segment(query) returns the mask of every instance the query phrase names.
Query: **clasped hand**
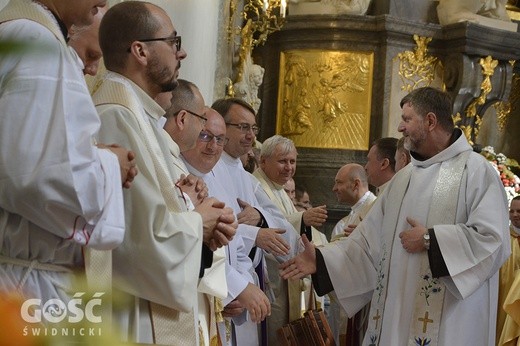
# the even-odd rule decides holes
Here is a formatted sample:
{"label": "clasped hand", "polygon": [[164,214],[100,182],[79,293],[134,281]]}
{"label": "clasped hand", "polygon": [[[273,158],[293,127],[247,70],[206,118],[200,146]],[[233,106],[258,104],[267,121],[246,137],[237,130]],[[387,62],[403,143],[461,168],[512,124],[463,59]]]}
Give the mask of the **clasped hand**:
{"label": "clasped hand", "polygon": [[242,209],[240,213],[237,214],[237,217],[239,224],[245,224],[253,226],[255,226],[259,224],[261,219],[261,215],[260,215],[259,211],[246,202],[238,198],[237,197],[237,201],[241,209]]}
{"label": "clasped hand", "polygon": [[108,145],[100,143],[96,146],[101,149],[108,149],[117,156],[119,164],[122,184],[123,188],[130,188],[134,179],[138,173],[135,160],[136,156],[134,152],[126,149],[116,144],[112,144]]}
{"label": "clasped hand", "polygon": [[200,178],[190,174],[186,177],[183,173],[179,180],[176,184],[181,190],[182,192],[187,194],[190,198],[195,207],[198,205],[208,196],[208,190],[207,186],[204,181]]}
{"label": "clasped hand", "polygon": [[199,205],[195,207],[195,211],[199,213],[202,217],[203,223],[203,242],[213,251],[220,247],[228,244],[234,237],[238,224],[232,209],[228,207],[225,207],[224,203],[212,197],[208,198],[205,198]]}

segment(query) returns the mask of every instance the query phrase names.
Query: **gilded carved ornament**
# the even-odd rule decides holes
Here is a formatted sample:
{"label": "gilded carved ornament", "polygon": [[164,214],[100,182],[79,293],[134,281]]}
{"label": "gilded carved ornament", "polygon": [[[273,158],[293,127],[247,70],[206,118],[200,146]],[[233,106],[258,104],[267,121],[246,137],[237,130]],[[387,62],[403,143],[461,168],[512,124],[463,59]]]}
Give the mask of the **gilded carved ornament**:
{"label": "gilded carved ornament", "polygon": [[473,139],[477,137],[482,123],[482,116],[477,113],[477,107],[484,105],[488,94],[492,91],[492,86],[490,77],[494,74],[494,71],[498,64],[498,60],[494,60],[490,55],[485,58],[481,58],[479,62],[482,68],[482,73],[484,77],[480,87],[481,91],[480,96],[473,100],[467,108],[465,118],[470,120],[470,122],[474,119],[473,126],[471,123],[465,125],[461,123],[463,119],[458,112],[453,118],[454,124],[461,128],[470,144],[474,144]]}
{"label": "gilded carved ornament", "polygon": [[[499,130],[502,131],[504,130],[507,122],[508,117],[511,113],[516,111],[516,106],[520,100],[520,76],[514,72],[512,79],[511,91],[508,100],[504,101],[498,102],[493,105],[496,111],[497,119],[497,125]],[[510,64],[514,67],[515,61],[511,59]]]}
{"label": "gilded carved ornament", "polygon": [[258,91],[263,79],[264,70],[261,66],[254,64],[251,55],[252,49],[257,46],[265,43],[268,36],[273,32],[280,30],[285,21],[286,0],[245,0],[243,9],[240,13],[240,21],[243,23],[239,26],[235,26],[235,22],[239,13],[237,0],[230,0],[229,11],[229,21],[227,29],[229,43],[233,48],[231,53],[233,57],[232,76],[229,77],[226,87],[226,96],[231,97],[238,97],[249,103],[257,112],[259,108],[261,101],[258,97]]}
{"label": "gilded carved ornament", "polygon": [[430,86],[435,77],[435,72],[436,68],[440,63],[437,58],[428,54],[428,45],[432,39],[431,37],[423,37],[416,35],[413,36],[416,46],[414,51],[407,51],[397,54],[397,59],[399,59],[399,73],[402,83],[401,89],[407,92],[410,92],[419,87]]}
{"label": "gilded carved ornament", "polygon": [[239,26],[235,26],[236,16],[239,14],[237,10],[238,4],[238,0],[230,0],[229,13],[229,21],[227,29],[228,38],[228,42],[238,46],[238,61],[235,68],[235,78],[231,78],[235,82],[239,82],[243,80],[243,76],[246,63],[250,58],[252,50],[256,46],[264,44],[270,34],[281,29],[285,22],[286,0],[245,0],[243,9],[240,14],[241,19],[243,23]]}

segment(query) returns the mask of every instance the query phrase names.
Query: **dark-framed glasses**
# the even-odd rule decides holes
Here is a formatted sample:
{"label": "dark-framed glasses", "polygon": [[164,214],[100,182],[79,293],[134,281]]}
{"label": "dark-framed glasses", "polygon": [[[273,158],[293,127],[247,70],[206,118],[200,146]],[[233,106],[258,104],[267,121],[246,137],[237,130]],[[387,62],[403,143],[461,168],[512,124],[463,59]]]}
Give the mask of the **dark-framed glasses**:
{"label": "dark-framed glasses", "polygon": [[173,112],[173,116],[176,116],[183,110],[192,115],[198,117],[201,121],[204,126],[208,119],[204,116],[196,113],[187,109],[182,109],[178,111],[174,113]]}
{"label": "dark-framed glasses", "polygon": [[245,123],[236,124],[234,123],[226,123],[226,125],[235,127],[239,129],[242,133],[247,133],[250,131],[252,131],[255,135],[258,134],[259,130],[259,127],[256,125],[252,125]]}
{"label": "dark-framed glasses", "polygon": [[220,146],[224,146],[228,141],[228,137],[227,139],[224,135],[216,136],[210,133],[205,131],[201,131],[199,135],[199,140],[203,142],[211,142],[214,138],[216,143],[216,144]]}
{"label": "dark-framed glasses", "polygon": [[[135,41],[144,42],[150,42],[159,41],[170,42],[175,45],[177,53],[181,50],[181,36],[170,36],[168,37],[157,38],[145,39],[140,39]],[[128,48],[127,52],[130,52],[130,48]]]}

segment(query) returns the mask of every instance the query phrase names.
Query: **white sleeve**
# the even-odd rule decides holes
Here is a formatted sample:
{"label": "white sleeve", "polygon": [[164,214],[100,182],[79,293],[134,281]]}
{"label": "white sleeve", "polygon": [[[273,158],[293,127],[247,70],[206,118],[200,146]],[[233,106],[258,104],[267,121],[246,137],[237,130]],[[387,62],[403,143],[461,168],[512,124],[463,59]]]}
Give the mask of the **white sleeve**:
{"label": "white sleeve", "polygon": [[226,305],[237,297],[246,287],[250,283],[254,282],[253,278],[250,272],[252,265],[251,259],[247,256],[249,252],[246,252],[241,236],[235,236],[228,246],[228,258],[226,269],[226,279],[228,286],[228,297],[224,299],[223,304]]}
{"label": "white sleeve", "polygon": [[83,77],[77,67],[68,47],[61,45],[49,31],[38,24],[25,20],[17,20],[0,25],[0,39],[16,39],[48,45],[49,49],[45,54],[0,57],[0,107],[2,114],[0,121],[0,208],[20,216],[57,236],[101,249],[114,248],[122,239],[121,235],[124,230],[122,198],[119,194],[122,188],[119,174],[112,174],[120,169],[116,159],[108,158],[93,144],[100,123]]}
{"label": "white sleeve", "polygon": [[[90,238],[88,246],[98,249],[109,249],[114,248],[123,241],[124,233],[125,215],[121,211],[123,204],[123,196],[121,187],[121,183],[119,164],[117,156],[108,150],[98,150],[102,168],[104,172],[106,193],[105,194],[106,201],[105,202],[106,207],[103,210],[102,216],[96,224]],[[120,183],[114,186],[114,182]]]}

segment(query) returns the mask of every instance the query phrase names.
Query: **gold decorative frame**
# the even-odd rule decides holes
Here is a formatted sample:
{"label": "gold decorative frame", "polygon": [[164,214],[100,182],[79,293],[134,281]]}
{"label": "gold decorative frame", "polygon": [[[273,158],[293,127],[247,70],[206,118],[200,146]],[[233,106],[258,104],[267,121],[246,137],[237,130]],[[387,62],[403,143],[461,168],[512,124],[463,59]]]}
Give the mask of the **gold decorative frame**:
{"label": "gold decorative frame", "polygon": [[412,51],[406,51],[398,54],[396,58],[399,59],[399,73],[402,83],[401,90],[408,92],[423,86],[430,86],[435,77],[435,71],[440,62],[437,58],[428,54],[428,44],[432,41],[432,37],[422,37],[414,34],[413,38],[416,43],[416,48]]}
{"label": "gold decorative frame", "polygon": [[291,50],[282,52],[280,60],[279,90],[278,95],[276,132],[293,140],[298,147],[325,148],[359,150],[367,150],[369,145],[369,139],[374,52],[338,51],[327,51],[312,49],[307,50]]}
{"label": "gold decorative frame", "polygon": [[494,60],[490,55],[485,58],[481,58],[479,62],[482,68],[482,73],[484,77],[480,87],[481,93],[479,97],[473,100],[467,108],[465,118],[470,120],[475,119],[473,124],[462,125],[462,116],[458,112],[453,118],[454,124],[459,126],[464,133],[470,144],[474,144],[473,139],[477,137],[482,123],[482,116],[477,113],[477,107],[485,104],[487,96],[492,91],[491,77],[494,73],[495,68],[498,64],[498,60]]}
{"label": "gold decorative frame", "polygon": [[[520,77],[517,73],[513,73],[511,88],[508,100],[504,101],[498,102],[493,105],[496,111],[497,119],[497,125],[499,130],[502,131],[504,130],[509,116],[512,112],[516,112],[518,102],[520,102]],[[511,59],[510,63],[514,69],[515,61]]]}

